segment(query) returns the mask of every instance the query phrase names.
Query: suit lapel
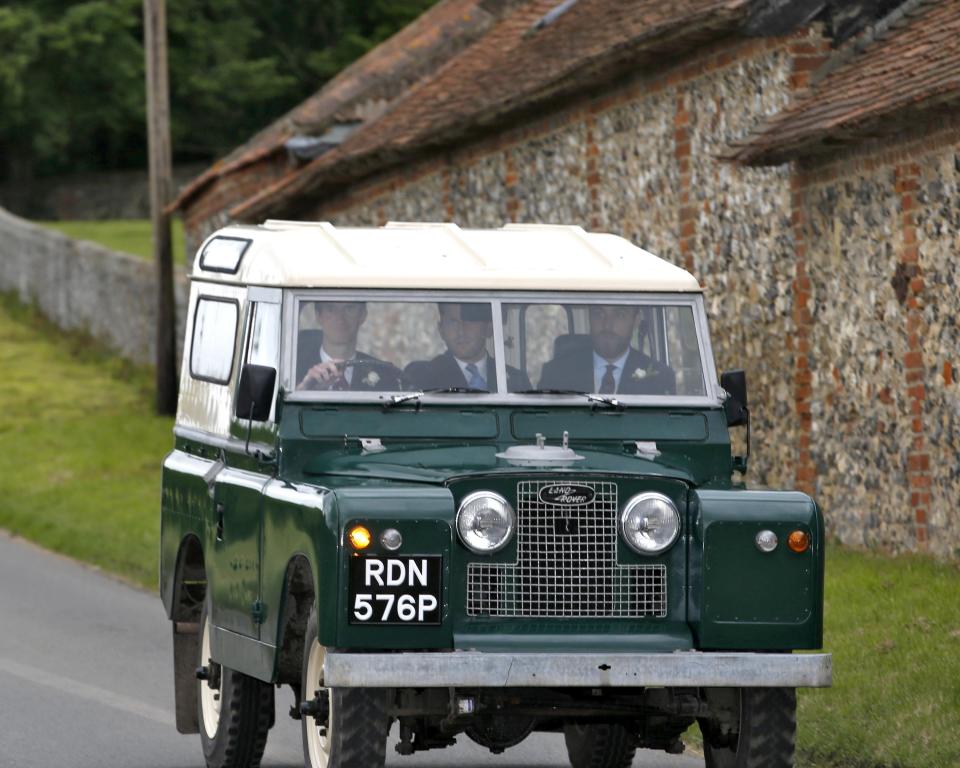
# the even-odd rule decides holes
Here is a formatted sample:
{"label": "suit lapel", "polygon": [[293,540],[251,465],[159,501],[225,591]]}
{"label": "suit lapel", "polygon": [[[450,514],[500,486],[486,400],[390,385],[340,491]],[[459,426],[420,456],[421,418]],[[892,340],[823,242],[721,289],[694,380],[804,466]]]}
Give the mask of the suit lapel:
{"label": "suit lapel", "polygon": [[635,377],[638,371],[645,371],[649,363],[649,358],[638,351],[631,348],[624,366],[624,370],[622,374],[618,393],[629,394],[640,394],[644,392],[643,380]]}
{"label": "suit lapel", "polygon": [[466,387],[467,383],[462,370],[451,352],[447,351],[441,357],[441,361],[443,380],[451,382],[450,386],[457,386]]}

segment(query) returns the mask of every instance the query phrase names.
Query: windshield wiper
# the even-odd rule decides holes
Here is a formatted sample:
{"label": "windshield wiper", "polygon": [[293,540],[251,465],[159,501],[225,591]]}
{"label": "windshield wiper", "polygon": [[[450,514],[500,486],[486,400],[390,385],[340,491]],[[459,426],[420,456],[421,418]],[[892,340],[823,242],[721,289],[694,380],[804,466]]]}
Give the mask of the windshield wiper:
{"label": "windshield wiper", "polygon": [[625,405],[615,398],[613,397],[591,393],[586,394],[587,399],[593,403],[595,407],[601,405],[612,408],[619,411],[625,410]]}
{"label": "windshield wiper", "polygon": [[389,398],[383,399],[383,406],[385,410],[408,402],[415,401],[418,411],[422,403],[422,399],[425,394],[448,393],[470,393],[489,394],[489,390],[476,388],[467,387],[451,386],[452,387],[433,388],[406,393],[393,395]]}
{"label": "windshield wiper", "polygon": [[600,405],[618,410],[625,410],[625,405],[615,398],[609,396],[575,390],[557,389],[530,389],[516,392],[513,394],[535,394],[558,395],[575,395],[584,397],[596,406]]}
{"label": "windshield wiper", "polygon": [[415,401],[417,410],[421,407],[421,401],[424,391],[416,391],[402,394],[397,394],[383,400],[383,407],[386,409],[404,404],[405,402]]}

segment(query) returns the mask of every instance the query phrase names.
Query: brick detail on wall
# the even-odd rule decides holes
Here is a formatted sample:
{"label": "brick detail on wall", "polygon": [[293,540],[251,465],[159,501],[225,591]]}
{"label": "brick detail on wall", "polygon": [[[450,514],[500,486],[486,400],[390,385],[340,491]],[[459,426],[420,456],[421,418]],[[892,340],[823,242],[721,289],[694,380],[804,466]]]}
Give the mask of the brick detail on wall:
{"label": "brick detail on wall", "polygon": [[675,153],[679,179],[679,213],[678,217],[679,233],[679,249],[684,268],[692,272],[694,268],[694,255],[697,213],[696,208],[693,203],[691,191],[691,174],[690,99],[687,93],[678,93],[676,100],[674,121]]}
{"label": "brick detail on wall", "polygon": [[813,324],[811,309],[811,283],[807,273],[807,250],[808,246],[802,177],[795,173],[791,183],[791,219],[795,251],[795,274],[792,287],[794,297],[793,314],[795,333],[792,342],[794,349],[793,389],[798,439],[795,470],[795,484],[797,488],[811,495],[815,492],[816,471],[811,452],[812,422],[812,372],[810,368],[810,335]]}
{"label": "brick detail on wall", "polygon": [[895,184],[901,207],[903,243],[899,256],[897,273],[894,277],[894,288],[906,309],[907,351],[903,360],[906,392],[910,408],[911,428],[911,441],[907,456],[907,480],[910,492],[910,503],[913,511],[918,549],[927,549],[927,517],[931,500],[930,457],[926,443],[923,424],[924,402],[926,393],[923,345],[926,329],[924,317],[925,285],[920,263],[916,221],[916,197],[920,168],[915,162],[895,166]]}
{"label": "brick detail on wall", "polygon": [[[795,250],[795,274],[792,286],[794,299],[793,314],[796,336],[791,340],[794,350],[793,394],[797,428],[796,460],[794,473],[796,488],[814,496],[817,473],[811,452],[812,436],[812,413],[813,373],[810,367],[810,336],[813,325],[811,309],[811,283],[807,270],[807,251],[808,247],[805,206],[803,197],[804,181],[803,174],[794,171],[791,184],[791,218]],[[788,49],[791,60],[791,73],[788,85],[794,96],[809,87],[812,73],[822,65],[830,53],[830,42],[818,24],[789,40]]]}
{"label": "brick detail on wall", "polygon": [[788,50],[792,60],[792,71],[789,82],[791,90],[795,92],[808,88],[813,74],[826,60],[831,53],[830,39],[823,35],[820,25],[812,25],[806,34],[798,35],[791,39],[788,45]]}

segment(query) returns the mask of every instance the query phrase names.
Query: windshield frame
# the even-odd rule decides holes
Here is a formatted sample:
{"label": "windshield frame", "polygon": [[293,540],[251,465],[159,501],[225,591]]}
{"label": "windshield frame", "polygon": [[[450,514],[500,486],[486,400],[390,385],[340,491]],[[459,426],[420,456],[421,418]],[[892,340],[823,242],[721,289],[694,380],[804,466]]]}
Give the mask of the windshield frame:
{"label": "windshield frame", "polygon": [[[716,407],[723,403],[724,394],[718,383],[702,292],[669,293],[659,292],[489,291],[463,290],[323,288],[285,289],[283,301],[283,331],[280,379],[286,401],[298,403],[368,403],[385,404],[395,392],[329,391],[295,390],[296,344],[298,325],[297,308],[301,301],[427,302],[478,302],[491,304],[493,313],[493,340],[498,381],[506,382],[506,358],[504,351],[503,305],[520,303],[537,304],[644,304],[654,306],[679,306],[692,308],[706,395],[700,396],[617,394],[616,399],[625,406]],[[516,407],[568,406],[593,406],[583,395],[520,394],[505,391],[490,393],[425,393],[419,401],[424,404],[479,405],[504,405]],[[415,405],[418,399],[410,399],[411,405]]]}

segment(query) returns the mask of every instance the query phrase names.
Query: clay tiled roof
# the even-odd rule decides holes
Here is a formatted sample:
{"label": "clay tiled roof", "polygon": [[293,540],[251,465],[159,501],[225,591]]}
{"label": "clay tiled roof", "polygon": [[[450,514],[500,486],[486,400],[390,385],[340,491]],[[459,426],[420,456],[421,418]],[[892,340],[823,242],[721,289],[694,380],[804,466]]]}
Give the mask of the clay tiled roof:
{"label": "clay tiled roof", "polygon": [[483,34],[510,5],[511,0],[441,0],[412,23],[345,69],[318,92],[213,165],[184,188],[170,208],[176,210],[186,205],[215,180],[283,150],[285,142],[294,135],[305,133],[315,135],[322,132],[331,122],[376,119],[390,100]]}
{"label": "clay tiled roof", "polygon": [[730,157],[744,164],[766,165],[783,163],[798,156],[825,150],[843,141],[896,129],[899,116],[909,116],[916,109],[941,105],[945,102],[960,101],[960,0],[909,0],[875,27],[834,54],[814,76],[812,87],[793,104],[761,125],[749,138],[731,148]]}
{"label": "clay tiled roof", "polygon": [[362,127],[336,149],[323,155],[232,210],[231,215],[248,221],[282,209],[287,216],[293,201],[348,182],[370,172],[402,161],[421,151],[450,144],[466,136],[497,126],[575,91],[581,91],[623,72],[678,57],[690,49],[738,27],[746,16],[750,0],[567,0],[528,0],[500,20],[485,36],[404,93],[379,120]]}

